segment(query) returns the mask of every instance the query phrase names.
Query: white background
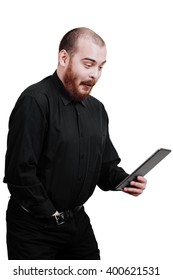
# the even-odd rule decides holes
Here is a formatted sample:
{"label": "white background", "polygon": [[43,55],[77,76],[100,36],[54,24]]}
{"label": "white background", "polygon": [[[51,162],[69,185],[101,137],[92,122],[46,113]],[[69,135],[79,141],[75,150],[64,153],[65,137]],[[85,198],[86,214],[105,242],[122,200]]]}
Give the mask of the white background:
{"label": "white background", "polygon": [[[0,75],[1,79],[0,124],[1,131],[0,142],[0,171],[1,185],[0,222],[1,233],[0,244],[1,265],[8,278],[12,279],[11,269],[18,264],[26,266],[28,262],[19,262],[7,261],[6,243],[5,236],[6,232],[5,215],[9,194],[6,187],[2,182],[4,174],[4,163],[9,115],[20,93],[28,86],[53,73],[57,66],[58,44],[63,35],[72,28],[83,26],[89,27],[99,33],[106,41],[108,52],[107,62],[100,80],[91,93],[105,104],[110,120],[110,132],[111,138],[122,160],[121,165],[128,172],[132,171],[158,148],[163,147],[173,149],[173,135],[172,131],[173,109],[171,96],[173,92],[173,8],[172,1],[162,0],[131,0],[99,1],[89,0],[85,1],[73,0],[60,1],[56,0],[43,1],[35,0],[7,0],[1,1],[0,8],[1,47],[0,54]],[[158,266],[162,276],[143,277],[147,279],[171,279],[173,272],[171,272],[173,248],[172,238],[173,234],[172,220],[173,206],[172,200],[173,192],[172,174],[173,152],[147,175],[148,185],[143,195],[137,198],[118,192],[103,192],[97,188],[93,196],[86,204],[86,209],[90,217],[101,251],[102,262],[94,262],[94,266],[105,269],[109,266]],[[100,275],[98,279],[112,279],[116,276],[106,276]],[[45,262],[40,262],[43,268]],[[72,262],[74,266],[80,264]],[[128,275],[126,279],[133,279]]]}

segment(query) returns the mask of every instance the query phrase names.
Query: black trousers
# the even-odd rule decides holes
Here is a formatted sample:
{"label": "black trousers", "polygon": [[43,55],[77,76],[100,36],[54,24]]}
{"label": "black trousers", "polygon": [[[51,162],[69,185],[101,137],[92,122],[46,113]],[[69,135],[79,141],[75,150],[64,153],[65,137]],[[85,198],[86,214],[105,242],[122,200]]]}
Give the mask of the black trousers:
{"label": "black trousers", "polygon": [[45,219],[36,218],[24,210],[11,198],[8,205],[6,220],[7,218],[7,241],[8,259],[11,260],[100,260],[100,255],[97,242],[89,219],[83,207],[71,217],[62,225],[57,225],[54,217],[52,217]]}

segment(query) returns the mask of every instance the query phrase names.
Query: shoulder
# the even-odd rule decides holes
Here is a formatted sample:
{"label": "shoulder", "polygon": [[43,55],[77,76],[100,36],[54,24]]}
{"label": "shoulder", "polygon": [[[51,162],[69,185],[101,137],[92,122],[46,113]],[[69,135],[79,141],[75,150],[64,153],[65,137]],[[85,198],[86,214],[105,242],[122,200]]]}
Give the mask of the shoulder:
{"label": "shoulder", "polygon": [[31,85],[25,89],[22,93],[19,98],[25,97],[29,96],[35,98],[38,102],[42,100],[48,94],[50,87],[50,77],[52,76],[49,76],[36,83]]}
{"label": "shoulder", "polygon": [[89,96],[86,100],[85,102],[86,106],[90,107],[88,108],[92,108],[97,111],[98,111],[104,115],[108,116],[107,115],[107,113],[104,105],[101,101],[96,98],[92,96]]}
{"label": "shoulder", "polygon": [[95,107],[104,109],[104,107],[103,103],[96,98],[90,95],[85,101],[86,105],[92,106],[96,106]]}
{"label": "shoulder", "polygon": [[24,90],[19,97],[16,103],[15,107],[25,105],[27,108],[27,103],[29,107],[32,99],[32,105],[34,104],[44,113],[48,111],[48,94],[50,91],[50,87],[51,83],[50,82],[50,77],[52,76],[49,76],[36,83],[31,85]]}

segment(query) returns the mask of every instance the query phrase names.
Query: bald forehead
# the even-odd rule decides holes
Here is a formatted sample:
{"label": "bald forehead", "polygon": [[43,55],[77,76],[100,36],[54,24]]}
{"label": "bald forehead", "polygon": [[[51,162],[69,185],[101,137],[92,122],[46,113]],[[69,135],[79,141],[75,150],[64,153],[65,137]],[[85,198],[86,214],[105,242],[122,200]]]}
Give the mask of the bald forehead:
{"label": "bald forehead", "polygon": [[81,48],[87,48],[89,49],[93,47],[94,46],[98,48],[99,50],[99,48],[102,49],[104,48],[106,51],[106,45],[101,42],[94,39],[92,39],[94,38],[86,34],[87,35],[79,37],[76,43],[76,47],[78,52]]}
{"label": "bald forehead", "polygon": [[84,32],[86,33],[81,34],[78,39],[77,41],[77,45],[80,41],[84,40],[87,41],[92,42],[97,45],[101,47],[105,46],[105,42],[103,41],[101,37],[100,37],[96,34],[93,32],[94,33],[88,32]]}
{"label": "bald forehead", "polygon": [[80,59],[90,59],[94,61],[99,61],[97,62],[102,63],[106,61],[106,56],[107,52],[105,44],[98,44],[94,41],[93,41],[91,37],[87,37],[87,36],[85,37],[80,37],[77,42],[76,46],[77,48],[75,52],[79,57],[80,55]]}

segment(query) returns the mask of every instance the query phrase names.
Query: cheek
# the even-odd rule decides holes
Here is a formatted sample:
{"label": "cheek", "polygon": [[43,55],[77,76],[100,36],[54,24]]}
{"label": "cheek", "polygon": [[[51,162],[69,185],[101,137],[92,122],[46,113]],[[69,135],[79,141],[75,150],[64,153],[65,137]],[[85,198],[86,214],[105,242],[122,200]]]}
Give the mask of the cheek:
{"label": "cheek", "polygon": [[74,77],[76,82],[78,82],[82,79],[83,75],[83,73],[82,68],[78,66],[78,68],[76,65],[76,68],[74,64],[73,66],[73,70],[72,68],[73,76]]}
{"label": "cheek", "polygon": [[101,76],[102,72],[100,70],[98,74],[97,81],[98,81]]}
{"label": "cheek", "polygon": [[75,64],[77,65],[73,65],[74,73],[76,78],[81,81],[86,79],[87,78],[89,74],[89,70],[85,68],[84,67],[84,66],[80,64]]}
{"label": "cheek", "polygon": [[79,67],[81,68],[78,68],[77,74],[78,72],[78,77],[81,79],[86,79],[84,78],[88,76],[88,70],[83,67]]}

